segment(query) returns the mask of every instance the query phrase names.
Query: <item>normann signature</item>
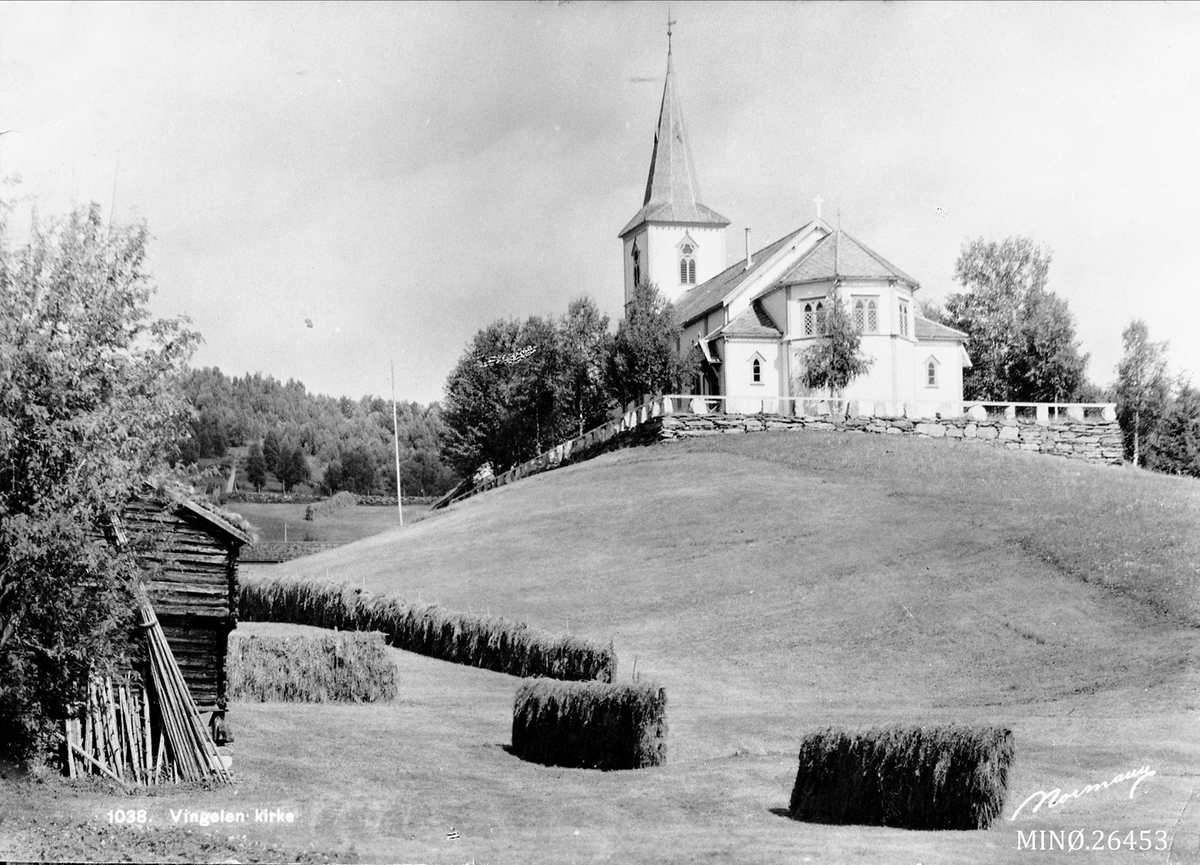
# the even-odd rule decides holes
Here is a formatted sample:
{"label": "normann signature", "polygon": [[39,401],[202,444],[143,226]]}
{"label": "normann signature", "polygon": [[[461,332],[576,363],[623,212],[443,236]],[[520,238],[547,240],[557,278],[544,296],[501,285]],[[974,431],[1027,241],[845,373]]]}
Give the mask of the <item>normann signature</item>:
{"label": "normann signature", "polygon": [[1050,808],[1062,805],[1073,799],[1077,799],[1087,794],[1107,789],[1127,781],[1133,781],[1129,791],[1129,798],[1133,800],[1135,791],[1141,782],[1157,773],[1147,765],[1142,767],[1119,774],[1108,780],[1087,785],[1065,793],[1058,787],[1048,791],[1038,790],[1025,799],[1015,810],[1010,819],[1015,821],[1025,807],[1036,800],[1030,812],[1035,813],[1044,805]]}

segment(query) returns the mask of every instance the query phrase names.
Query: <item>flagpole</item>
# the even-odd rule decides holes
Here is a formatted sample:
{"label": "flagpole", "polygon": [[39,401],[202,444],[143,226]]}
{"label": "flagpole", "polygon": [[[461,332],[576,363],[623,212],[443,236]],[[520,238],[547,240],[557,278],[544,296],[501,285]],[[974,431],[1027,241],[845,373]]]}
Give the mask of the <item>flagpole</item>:
{"label": "flagpole", "polygon": [[396,402],[395,397],[394,374],[394,359],[391,362],[391,378],[393,413],[393,422],[395,453],[395,465],[397,489],[397,504],[400,527],[404,526],[402,507],[402,495],[400,473],[400,461],[398,437],[398,426]]}

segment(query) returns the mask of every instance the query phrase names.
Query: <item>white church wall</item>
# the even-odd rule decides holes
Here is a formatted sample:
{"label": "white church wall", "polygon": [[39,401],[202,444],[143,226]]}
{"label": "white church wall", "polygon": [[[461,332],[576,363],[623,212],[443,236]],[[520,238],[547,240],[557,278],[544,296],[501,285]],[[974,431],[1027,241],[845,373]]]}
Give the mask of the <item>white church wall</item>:
{"label": "white church wall", "polygon": [[[734,413],[756,413],[762,411],[775,412],[780,411],[778,397],[784,394],[783,384],[784,372],[783,355],[778,342],[765,340],[744,340],[728,339],[723,341],[724,357],[722,368],[724,392],[727,397],[727,411]],[[760,358],[761,382],[756,385],[752,380],[753,359]]]}
{"label": "white church wall", "polygon": [[783,332],[787,330],[788,312],[785,290],[777,290],[764,295],[761,299],[761,305],[776,326]]}
{"label": "white church wall", "polygon": [[825,302],[832,287],[832,281],[792,286],[788,290],[787,315],[787,322],[785,326],[781,323],[787,339],[800,339],[805,337],[804,326],[804,304],[819,301]]}
{"label": "white church wall", "polygon": [[892,336],[885,334],[863,334],[860,345],[860,352],[872,362],[868,372],[854,379],[846,389],[843,395],[846,399],[871,402],[893,402],[897,400],[895,367],[896,341]]}
{"label": "white church wall", "polygon": [[[963,376],[961,353],[958,342],[919,342],[913,347],[914,415],[922,417],[934,417],[940,412],[956,416],[961,409]],[[928,384],[928,363],[932,360],[935,364],[936,384]]]}
{"label": "white church wall", "polygon": [[647,243],[648,279],[657,285],[667,298],[674,303],[691,285],[680,282],[679,248],[686,235],[694,241],[696,268],[696,285],[701,284],[720,273],[726,266],[725,228],[712,226],[652,225],[647,227]]}
{"label": "white church wall", "polygon": [[646,251],[648,247],[645,228],[625,238],[623,245],[625,284],[625,305],[631,301],[633,294],[633,290],[637,282],[634,271],[634,263],[632,253],[633,247],[636,242],[640,255],[642,279],[648,276]]}

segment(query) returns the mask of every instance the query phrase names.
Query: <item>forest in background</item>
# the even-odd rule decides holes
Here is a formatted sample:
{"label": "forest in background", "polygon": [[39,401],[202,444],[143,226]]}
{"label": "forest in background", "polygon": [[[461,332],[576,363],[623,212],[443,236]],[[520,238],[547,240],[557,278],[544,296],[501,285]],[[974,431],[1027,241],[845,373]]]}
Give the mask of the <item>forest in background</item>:
{"label": "forest in background", "polygon": [[[188,370],[183,377],[183,392],[196,413],[190,422],[191,436],[180,444],[175,462],[184,464],[222,462],[237,466],[240,477],[257,487],[266,483],[256,477],[256,452],[264,470],[273,473],[287,490],[306,483],[314,490],[331,493],[343,488],[355,493],[392,495],[396,493],[392,403],[380,397],[366,396],[358,400],[309,393],[301,382],[290,380],[285,383],[259,373],[230,377],[214,367]],[[398,401],[397,405],[402,487],[405,495],[437,495],[450,489],[459,479],[441,459],[444,430],[440,406]],[[245,458],[235,462],[234,451]]]}

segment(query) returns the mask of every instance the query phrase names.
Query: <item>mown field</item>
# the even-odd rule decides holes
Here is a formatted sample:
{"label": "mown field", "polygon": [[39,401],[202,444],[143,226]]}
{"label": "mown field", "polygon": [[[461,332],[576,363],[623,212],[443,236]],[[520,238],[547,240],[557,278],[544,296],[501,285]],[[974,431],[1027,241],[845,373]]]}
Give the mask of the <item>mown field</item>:
{"label": "mown field", "polygon": [[[278,843],[281,856],[424,862],[948,862],[1079,861],[1089,854],[1017,849],[1032,830],[1079,831],[1089,844],[1147,830],[1153,849],[1096,851],[1089,862],[1168,862],[1200,855],[1200,804],[1192,800],[1200,757],[1200,676],[1196,671],[1200,591],[1200,486],[1191,481],[940,440],[904,440],[811,431],[715,438],[615,453],[490,492],[410,526],[277,568],[300,579],[333,577],[367,589],[528,620],[537,627],[615,641],[623,681],[636,672],[666,686],[670,729],[668,764],[634,772],[602,773],[527,765],[507,752],[517,678],[392,651],[400,667],[400,697],[390,706],[238,704],[231,710],[237,791],[173,791],[148,806],[155,815],[171,802],[223,808],[246,802],[293,807],[300,816],[293,825],[208,829],[247,861]],[[945,721],[1010,725],[1018,753],[1003,818],[984,832],[924,832],[797,823],[785,817],[801,736],[828,725]],[[118,799],[100,790],[74,791],[54,781],[6,795],[5,806],[91,825]],[[1083,787],[1144,766],[1155,771],[1129,798],[1129,781],[1011,821],[1016,804],[1039,789]],[[181,829],[155,824],[144,837],[164,842]]]}
{"label": "mown field", "polygon": [[[242,515],[258,530],[258,539],[265,542],[290,541],[313,541],[347,543],[398,528],[398,515],[395,506],[357,506],[320,514],[310,521],[305,519],[307,504],[267,504],[243,502],[229,503],[228,508]],[[425,516],[429,509],[427,505],[405,505],[403,509],[405,526]]]}

